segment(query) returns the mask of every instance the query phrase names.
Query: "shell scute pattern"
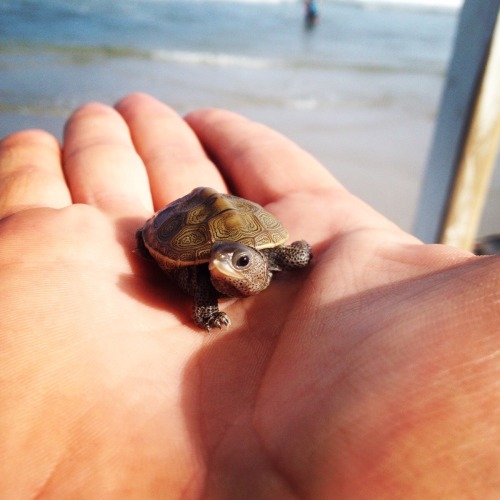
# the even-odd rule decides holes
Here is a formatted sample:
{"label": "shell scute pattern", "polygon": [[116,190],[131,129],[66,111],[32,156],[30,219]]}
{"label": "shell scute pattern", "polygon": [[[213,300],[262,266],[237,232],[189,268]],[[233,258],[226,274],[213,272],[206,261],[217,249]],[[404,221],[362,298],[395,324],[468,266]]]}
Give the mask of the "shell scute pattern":
{"label": "shell scute pattern", "polygon": [[191,207],[186,206],[182,213],[185,213],[185,223],[188,225],[197,225],[204,224],[213,217],[217,215],[220,211],[220,209],[213,200],[209,199],[200,199],[197,203],[193,203]]}
{"label": "shell scute pattern", "polygon": [[174,252],[189,254],[192,250],[199,249],[203,249],[206,245],[209,239],[209,235],[206,227],[202,225],[194,226],[189,225],[180,228],[178,232],[171,237],[170,241],[170,245],[174,248]]}
{"label": "shell scute pattern", "polygon": [[176,267],[209,262],[212,244],[217,241],[229,241],[238,242],[259,249],[274,247],[283,243],[288,237],[287,231],[275,217],[256,204],[238,197],[218,193],[210,188],[199,188],[174,202],[158,213],[150,225],[142,228],[148,247],[164,256],[165,266]]}
{"label": "shell scute pattern", "polygon": [[171,235],[176,233],[181,230],[184,224],[182,217],[174,216],[165,218],[161,216],[163,214],[159,214],[154,220],[153,226],[156,232],[156,237],[159,242],[167,242],[171,239]]}
{"label": "shell scute pattern", "polygon": [[242,238],[251,238],[263,229],[259,223],[260,222],[250,215],[239,213],[233,210],[230,210],[222,213],[218,216],[211,219],[209,222],[210,233],[213,241],[241,241]]}

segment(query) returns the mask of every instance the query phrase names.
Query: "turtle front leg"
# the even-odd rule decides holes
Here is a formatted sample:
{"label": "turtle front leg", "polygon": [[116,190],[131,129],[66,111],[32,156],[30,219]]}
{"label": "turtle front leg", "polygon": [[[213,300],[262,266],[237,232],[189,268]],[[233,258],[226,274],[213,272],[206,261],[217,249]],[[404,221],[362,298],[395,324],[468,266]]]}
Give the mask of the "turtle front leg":
{"label": "turtle front leg", "polygon": [[207,265],[200,265],[190,268],[194,271],[192,274],[192,281],[189,292],[193,295],[194,301],[192,315],[194,322],[200,327],[206,329],[209,333],[212,328],[217,328],[222,329],[223,326],[230,327],[230,320],[227,314],[223,311],[219,311],[218,304],[218,299],[220,295],[214,287],[210,279],[210,273]]}
{"label": "turtle front leg", "polygon": [[200,305],[195,302],[193,309],[193,318],[198,327],[205,328],[209,333],[212,328],[217,328],[222,329],[223,326],[229,327],[231,323],[228,315],[224,312],[219,310],[217,304],[213,305]]}
{"label": "turtle front leg", "polygon": [[311,246],[306,241],[302,240],[300,241],[296,241],[289,245],[282,245],[274,248],[262,250],[268,255],[270,269],[272,271],[292,270],[302,268],[308,265],[312,257]]}

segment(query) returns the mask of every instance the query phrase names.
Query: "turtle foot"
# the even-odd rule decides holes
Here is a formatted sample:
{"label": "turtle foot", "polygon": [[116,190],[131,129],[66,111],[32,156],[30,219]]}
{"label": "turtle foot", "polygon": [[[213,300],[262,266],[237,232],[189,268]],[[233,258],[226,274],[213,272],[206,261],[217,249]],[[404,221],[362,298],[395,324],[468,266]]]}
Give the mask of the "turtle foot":
{"label": "turtle foot", "polygon": [[205,326],[205,327],[209,333],[212,328],[217,328],[222,329],[223,326],[229,327],[231,323],[228,315],[224,312],[218,312],[212,315],[209,319]]}
{"label": "turtle foot", "polygon": [[200,327],[206,329],[209,333],[212,328],[218,328],[222,330],[223,326],[229,327],[231,323],[229,317],[225,312],[219,311],[216,307],[210,306],[199,306],[194,308],[193,314],[193,318],[196,324]]}

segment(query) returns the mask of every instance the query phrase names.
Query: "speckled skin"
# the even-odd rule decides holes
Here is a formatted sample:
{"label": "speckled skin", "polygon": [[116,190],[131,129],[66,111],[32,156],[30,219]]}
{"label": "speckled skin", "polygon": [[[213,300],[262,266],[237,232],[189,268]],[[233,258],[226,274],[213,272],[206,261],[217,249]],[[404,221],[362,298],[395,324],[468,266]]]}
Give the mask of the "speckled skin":
{"label": "speckled skin", "polygon": [[[192,319],[200,327],[209,330],[230,325],[229,316],[218,309],[218,298],[223,297],[246,297],[259,293],[269,285],[273,272],[297,269],[307,266],[312,256],[310,246],[304,241],[297,241],[289,245],[271,243],[273,239],[281,243],[288,233],[273,216],[257,205],[237,197],[220,194],[209,188],[197,188],[190,194],[174,202],[158,212],[136,231],[137,251],[146,258],[155,260],[169,278],[194,299]],[[209,224],[217,227],[217,238],[211,236]],[[190,219],[187,230],[179,221]],[[183,213],[176,212],[179,207],[187,207]],[[191,237],[195,248],[191,251],[189,243]],[[186,243],[180,247],[180,234]],[[207,242],[201,241],[199,235],[205,235]],[[204,212],[205,203],[208,207],[209,216]],[[263,234],[259,236],[257,228],[262,228]],[[170,233],[174,235],[173,241],[169,242]],[[163,232],[161,238],[157,240],[159,232]],[[189,213],[191,209],[196,210],[196,214]],[[244,218],[239,218],[241,210]],[[222,234],[225,239],[218,239]],[[261,247],[258,242],[265,242]]]}
{"label": "speckled skin", "polygon": [[215,289],[211,282],[208,264],[201,264],[196,266],[181,267],[170,271],[166,273],[184,292],[192,296],[194,300],[193,304],[192,317],[194,321],[199,327],[204,328],[208,331],[212,328],[220,328],[230,326],[230,320],[228,316],[225,312],[219,311],[218,304],[218,300],[221,296],[221,293]]}
{"label": "speckled skin", "polygon": [[278,271],[299,269],[305,267],[309,262],[312,256],[310,245],[306,241],[302,240],[293,242],[291,245],[281,245],[271,249],[265,249],[261,251],[267,258],[269,262],[269,267],[271,271]]}

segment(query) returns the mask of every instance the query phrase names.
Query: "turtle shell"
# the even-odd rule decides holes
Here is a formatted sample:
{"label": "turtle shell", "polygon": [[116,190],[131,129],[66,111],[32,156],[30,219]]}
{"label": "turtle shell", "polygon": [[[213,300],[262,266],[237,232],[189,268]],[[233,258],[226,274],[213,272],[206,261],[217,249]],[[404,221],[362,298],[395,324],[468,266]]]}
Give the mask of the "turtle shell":
{"label": "turtle shell", "polygon": [[211,188],[199,187],[187,195],[169,204],[148,220],[142,229],[142,235],[144,243],[151,254],[156,260],[160,260],[163,268],[172,268],[200,264],[209,261],[213,243],[223,241],[238,242],[257,249],[271,248],[283,244],[288,237],[288,232],[276,218],[257,204],[236,196],[220,193]]}

